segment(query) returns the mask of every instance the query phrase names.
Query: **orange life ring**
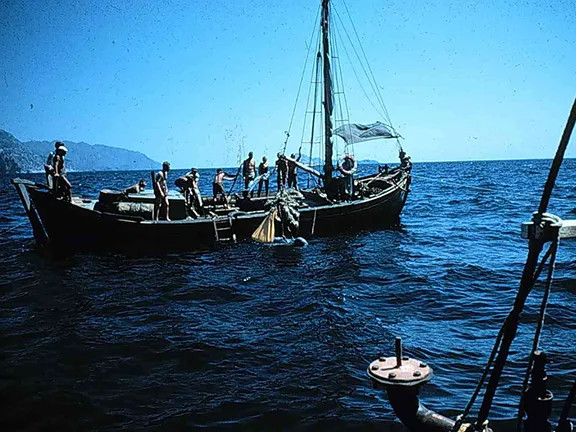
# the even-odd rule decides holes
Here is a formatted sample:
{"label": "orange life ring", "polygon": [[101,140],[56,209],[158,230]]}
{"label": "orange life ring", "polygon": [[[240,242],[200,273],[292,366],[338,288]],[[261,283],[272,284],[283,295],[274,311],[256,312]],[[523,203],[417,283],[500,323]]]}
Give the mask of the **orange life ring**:
{"label": "orange life ring", "polygon": [[342,158],[342,162],[347,161],[345,160],[350,160],[352,163],[352,168],[348,170],[347,170],[342,167],[342,163],[341,164],[339,160],[338,166],[338,170],[344,175],[349,175],[347,176],[354,174],[357,168],[357,164],[356,159],[351,155],[347,154]]}

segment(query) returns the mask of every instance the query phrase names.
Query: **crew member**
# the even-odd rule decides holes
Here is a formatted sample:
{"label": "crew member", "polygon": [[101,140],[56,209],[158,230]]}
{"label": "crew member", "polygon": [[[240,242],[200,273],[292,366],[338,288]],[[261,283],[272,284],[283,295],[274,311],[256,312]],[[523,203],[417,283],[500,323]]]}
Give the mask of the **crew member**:
{"label": "crew member", "polygon": [[294,153],[292,153],[290,157],[291,157],[292,161],[288,161],[287,166],[288,166],[287,177],[287,184],[288,188],[292,187],[297,190],[298,190],[297,172],[297,166],[295,162],[292,160],[298,161],[299,161],[301,157],[300,153],[297,159]]}
{"label": "crew member", "polygon": [[216,169],[216,174],[213,181],[213,193],[214,205],[216,205],[216,200],[219,193],[223,198],[224,204],[228,207],[228,201],[226,193],[224,187],[223,182],[226,180],[234,180],[237,176],[233,176],[226,173],[220,168]]}
{"label": "crew member", "polygon": [[268,196],[269,186],[269,178],[268,174],[269,166],[266,156],[263,156],[262,161],[258,167],[258,176],[260,177],[257,196],[260,197],[263,184],[265,185],[265,196]]}
{"label": "crew member", "polygon": [[63,198],[66,202],[71,202],[71,185],[66,176],[66,174],[64,158],[67,152],[67,149],[63,144],[57,148],[52,162],[53,164],[54,179],[53,190],[56,198]]}
{"label": "crew member", "polygon": [[61,142],[56,140],[55,144],[55,148],[54,152],[50,152],[44,165],[44,166],[46,177],[47,186],[51,189],[52,189],[53,183],[53,178],[52,178],[54,173],[53,160],[55,155],[55,151],[60,147],[65,145]]}
{"label": "crew member", "polygon": [[186,174],[191,180],[191,205],[195,212],[200,215],[204,215],[204,210],[203,203],[201,195],[199,188],[199,174],[197,168],[192,168],[190,173]]}
{"label": "crew member", "polygon": [[141,179],[138,183],[127,188],[122,192],[123,195],[134,194],[138,194],[142,192],[145,188],[146,187],[146,183],[144,179]]}
{"label": "crew member", "polygon": [[169,207],[168,188],[167,184],[168,180],[168,173],[170,170],[170,163],[165,161],[162,165],[162,170],[157,173],[155,177],[154,191],[155,195],[154,216],[153,214],[154,220],[159,220],[160,212],[163,212],[167,221],[170,221],[169,214]]}
{"label": "crew member", "polygon": [[401,151],[399,155],[399,156],[401,163],[401,168],[410,169],[412,165],[412,163],[409,156],[403,151]]}
{"label": "crew member", "polygon": [[[248,190],[249,183],[255,179],[256,169],[256,165],[255,161],[253,157],[253,152],[249,152],[248,158],[244,160],[242,169],[242,173],[244,181],[244,188]],[[253,196],[253,192],[252,190],[251,196]]]}
{"label": "crew member", "polygon": [[282,153],[278,151],[277,156],[277,160],[275,164],[277,173],[277,179],[278,191],[284,190],[286,186],[286,176],[288,168],[286,159]]}
{"label": "crew member", "polygon": [[353,175],[356,170],[356,162],[353,156],[348,154],[345,154],[342,162],[339,166],[339,170],[342,174],[344,179],[344,186],[345,194],[347,199],[352,199],[354,191],[353,189],[354,181]]}

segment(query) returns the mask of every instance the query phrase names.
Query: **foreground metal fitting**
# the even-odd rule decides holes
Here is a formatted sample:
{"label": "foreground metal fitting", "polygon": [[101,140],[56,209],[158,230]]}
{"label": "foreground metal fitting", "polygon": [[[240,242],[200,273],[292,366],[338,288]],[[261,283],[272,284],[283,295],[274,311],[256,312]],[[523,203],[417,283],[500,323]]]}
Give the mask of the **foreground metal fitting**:
{"label": "foreground metal fitting", "polygon": [[521,223],[521,236],[525,239],[537,239],[545,242],[554,240],[557,238],[576,238],[576,220],[563,220],[557,216],[549,213],[545,213],[541,214],[537,212],[533,214],[533,221]]}
{"label": "foreground metal fitting", "polygon": [[384,387],[395,413],[405,426],[415,432],[450,432],[455,425],[455,421],[429,410],[419,402],[418,395],[419,387],[432,378],[433,373],[431,368],[425,363],[403,355],[401,338],[396,338],[396,357],[381,357],[369,364],[367,373],[376,388]]}

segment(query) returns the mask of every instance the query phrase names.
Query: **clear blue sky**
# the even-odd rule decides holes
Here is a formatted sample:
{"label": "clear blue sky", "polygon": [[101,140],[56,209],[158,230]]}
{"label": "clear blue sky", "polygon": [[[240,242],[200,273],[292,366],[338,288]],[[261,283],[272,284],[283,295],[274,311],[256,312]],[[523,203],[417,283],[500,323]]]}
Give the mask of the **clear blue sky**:
{"label": "clear blue sky", "polygon": [[[210,0],[141,2],[129,0],[106,1],[24,1],[4,0],[0,7],[0,126],[22,140],[61,139],[111,145],[142,151],[158,161],[169,160],[177,167],[235,165],[242,137],[245,150],[272,156],[281,148],[289,122],[318,7],[315,0]],[[573,1],[478,1],[348,0],[348,6],[393,122],[405,139],[402,143],[415,161],[552,157],[576,91],[576,6]],[[345,76],[352,121],[369,123],[379,119],[359,91],[351,94],[355,77]],[[393,159],[393,143],[380,141],[355,145],[358,158]],[[297,113],[288,151],[298,148],[304,106]],[[345,12],[342,0],[333,0],[338,11]],[[572,145],[567,156],[576,157],[576,144]]]}

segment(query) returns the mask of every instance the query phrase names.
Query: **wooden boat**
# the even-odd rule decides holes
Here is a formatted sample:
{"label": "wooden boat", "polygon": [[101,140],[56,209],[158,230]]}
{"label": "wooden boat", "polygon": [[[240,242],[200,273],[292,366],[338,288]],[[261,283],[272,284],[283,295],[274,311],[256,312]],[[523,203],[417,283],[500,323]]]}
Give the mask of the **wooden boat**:
{"label": "wooden boat", "polygon": [[[314,106],[311,126],[310,161],[315,143],[323,142],[323,173],[288,157],[286,159],[314,177],[316,188],[303,190],[298,201],[299,223],[297,235],[306,238],[375,227],[386,227],[398,224],[400,215],[408,196],[411,179],[411,161],[398,142],[399,135],[390,124],[379,122],[368,125],[354,124],[335,118],[336,107],[343,113],[341,93],[335,90],[341,80],[335,79],[337,70],[331,71],[332,48],[330,36],[330,5],[328,0],[322,0],[322,11],[318,28],[318,49],[312,79],[323,91],[314,91]],[[188,218],[183,199],[172,196],[170,208],[171,221],[153,221],[148,208],[154,200],[153,195],[120,197],[115,193],[103,191],[98,200],[88,200],[75,197],[69,202],[57,198],[46,186],[21,179],[12,180],[30,219],[37,242],[71,250],[191,250],[212,245],[216,242],[249,239],[268,214],[269,209],[265,200],[254,200],[248,209],[236,200],[230,209],[216,206],[209,216],[192,219]],[[354,193],[342,194],[344,183],[354,176],[355,164],[352,154],[354,144],[378,138],[396,139],[401,164],[388,173],[388,169],[354,180]],[[353,161],[353,168],[343,169],[340,162],[336,170],[333,165],[335,138],[345,141],[343,157]],[[314,137],[320,128],[320,142]],[[316,122],[316,114],[324,121]],[[278,233],[283,229],[277,221]],[[342,175],[334,176],[338,169]],[[333,123],[341,125],[334,129]]]}
{"label": "wooden boat", "polygon": [[[54,247],[72,250],[189,250],[209,247],[219,241],[232,239],[247,240],[269,213],[265,210],[244,212],[233,206],[226,214],[211,217],[165,221],[153,221],[140,216],[123,215],[97,210],[99,201],[75,198],[70,202],[54,198],[50,190],[44,185],[21,179],[15,179],[11,182],[16,186],[31,222],[37,244],[51,243]],[[309,205],[304,203],[300,210],[300,228],[298,234],[304,237],[324,236],[340,232],[353,231],[396,224],[408,193],[408,177],[404,171],[382,178],[375,176],[363,178],[359,182],[370,183],[371,188],[379,191],[372,196],[354,201],[320,205]],[[171,200],[172,211],[177,212],[184,209],[183,200]]]}

